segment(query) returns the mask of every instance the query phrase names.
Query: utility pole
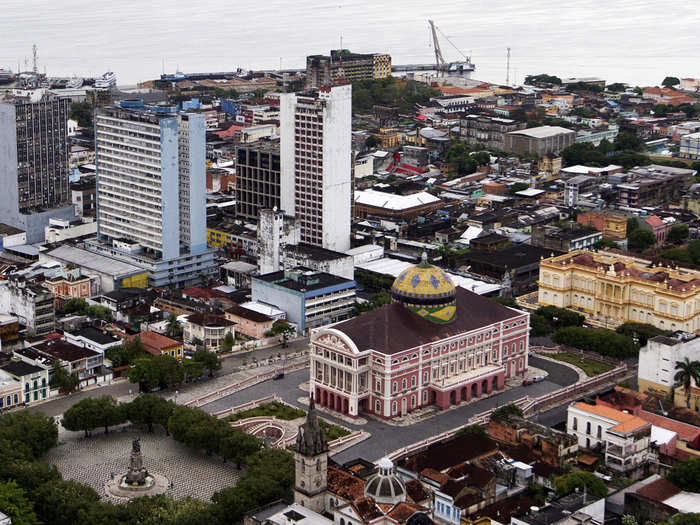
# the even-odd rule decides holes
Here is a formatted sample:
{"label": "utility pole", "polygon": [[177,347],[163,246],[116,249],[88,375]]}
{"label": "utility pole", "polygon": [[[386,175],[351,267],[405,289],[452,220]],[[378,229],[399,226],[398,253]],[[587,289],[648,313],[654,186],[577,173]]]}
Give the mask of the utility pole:
{"label": "utility pole", "polygon": [[506,85],[510,87],[510,58],[511,48],[507,46],[507,66]]}

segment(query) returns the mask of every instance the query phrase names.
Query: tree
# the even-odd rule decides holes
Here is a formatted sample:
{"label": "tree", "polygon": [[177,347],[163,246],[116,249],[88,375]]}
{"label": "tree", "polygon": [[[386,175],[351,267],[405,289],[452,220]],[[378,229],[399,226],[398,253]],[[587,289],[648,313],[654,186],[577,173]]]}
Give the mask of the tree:
{"label": "tree", "polygon": [[652,232],[648,230],[637,229],[628,236],[628,247],[630,251],[642,252],[651,247],[655,246],[656,240]]}
{"label": "tree", "polygon": [[482,166],[489,165],[491,161],[491,156],[488,152],[484,151],[479,151],[477,152],[471,153],[471,157],[474,159],[478,166]]}
{"label": "tree", "polygon": [[616,92],[621,92],[625,91],[626,87],[626,84],[622,83],[613,83],[606,86],[606,90],[608,91],[618,93]]}
{"label": "tree", "polygon": [[561,495],[569,494],[577,489],[586,489],[588,493],[592,494],[598,497],[603,498],[607,496],[608,492],[607,488],[602,479],[589,472],[579,471],[575,471],[555,478],[554,485],[556,492]]}
{"label": "tree", "polygon": [[546,336],[550,334],[554,331],[551,324],[547,318],[541,315],[533,314],[530,319],[530,337],[541,337]]}
{"label": "tree", "polygon": [[535,313],[546,318],[552,325],[556,329],[568,326],[582,326],[585,321],[585,316],[564,308],[560,308],[553,306],[545,306],[537,309]]}
{"label": "tree", "polygon": [[89,103],[84,102],[73,102],[70,107],[69,118],[76,121],[80,127],[87,128],[93,127],[92,126],[93,111]]}
{"label": "tree", "polygon": [[169,401],[151,394],[141,394],[132,401],[126,404],[124,408],[128,419],[134,424],[145,425],[149,433],[153,433],[153,424],[157,422],[157,415],[161,405]]}
{"label": "tree", "polygon": [[10,518],[13,525],[39,525],[39,521],[34,511],[34,507],[32,501],[25,495],[25,491],[14,481],[9,481],[4,483],[0,483],[0,510]]}
{"label": "tree", "polygon": [[225,460],[229,459],[234,461],[239,469],[245,464],[247,458],[261,449],[262,442],[254,436],[238,429],[231,429],[231,432],[220,441],[219,453]]}
{"label": "tree", "polygon": [[676,361],[675,365],[674,386],[681,386],[684,388],[686,397],[686,407],[690,409],[691,386],[694,381],[697,386],[700,386],[700,361],[695,360],[690,361],[688,357],[685,357],[684,361]]}
{"label": "tree", "polygon": [[605,155],[591,143],[587,142],[581,142],[579,143],[575,143],[568,147],[562,150],[561,154],[563,162],[568,166],[579,165],[591,165],[598,166],[605,162]]}
{"label": "tree", "polygon": [[247,472],[252,475],[257,475],[262,476],[274,473],[275,478],[278,482],[285,490],[289,490],[293,486],[295,477],[294,466],[294,460],[292,454],[285,450],[274,448],[265,448],[248,457],[247,464]]}
{"label": "tree", "polygon": [[688,238],[689,232],[689,227],[685,224],[676,224],[670,229],[667,239],[668,241],[674,244],[680,244],[684,242]]}
{"label": "tree", "polygon": [[52,375],[50,383],[51,388],[57,388],[65,392],[72,392],[79,384],[79,378],[74,374],[69,374],[57,359],[52,366]]}
{"label": "tree", "polygon": [[680,79],[676,77],[668,76],[664,78],[661,85],[667,88],[675,88],[673,87],[680,84]]}
{"label": "tree", "polygon": [[135,360],[134,365],[129,371],[128,376],[130,382],[137,383],[143,388],[150,390],[160,387],[164,388],[181,383],[184,378],[184,371],[183,367],[177,359],[167,354],[160,354],[160,355],[138,358]]}
{"label": "tree", "polygon": [[87,309],[86,314],[90,317],[95,319],[99,319],[107,321],[112,321],[112,311],[107,307],[96,305],[90,305]]}
{"label": "tree", "polygon": [[619,359],[624,359],[637,356],[638,350],[631,338],[618,334],[610,330],[596,329],[572,326],[561,328],[555,332],[552,338],[557,344],[569,346],[611,357]]}
{"label": "tree", "polygon": [[10,442],[22,443],[29,447],[34,458],[38,458],[56,445],[58,434],[58,428],[53,418],[45,415],[43,413],[24,410],[23,411],[6,414],[0,416],[0,440],[6,440]]}
{"label": "tree", "polygon": [[661,117],[666,116],[669,111],[669,106],[664,104],[655,104],[653,110],[654,116],[656,116]]}
{"label": "tree", "polygon": [[86,314],[88,307],[88,305],[85,299],[79,298],[72,298],[66,302],[63,308],[65,313],[71,313]]}
{"label": "tree", "polygon": [[518,192],[529,188],[530,186],[528,183],[520,182],[513,184],[509,186],[508,191],[509,195],[514,195]]}
{"label": "tree", "polygon": [[530,85],[545,86],[558,85],[556,86],[562,85],[562,80],[558,77],[553,75],[543,74],[536,75],[526,75],[524,83]]}
{"label": "tree", "polygon": [[235,342],[235,340],[234,336],[231,332],[227,332],[224,337],[221,344],[223,352],[224,351],[230,351],[232,348]]}
{"label": "tree", "polygon": [[167,321],[166,332],[169,337],[174,338],[178,338],[182,336],[183,330],[176,316],[172,313],[168,315]]}
{"label": "tree", "polygon": [[641,347],[646,346],[648,340],[659,335],[670,335],[671,332],[657,328],[650,324],[635,322],[625,322],[615,329],[616,333],[626,336],[633,339],[636,337],[638,339],[638,343]]}
{"label": "tree", "polygon": [[365,141],[365,146],[370,149],[376,148],[380,143],[379,139],[374,135],[369,135]]}
{"label": "tree", "polygon": [[486,435],[486,430],[481,425],[475,424],[471,424],[459,430],[455,435],[455,437],[459,437],[465,435]]}
{"label": "tree", "polygon": [[[210,352],[205,349],[200,349],[195,352],[193,356],[193,360],[202,364],[204,368],[209,371],[209,377],[213,377],[213,372],[222,368],[221,359],[214,352]],[[229,331],[227,336],[231,335]]]}
{"label": "tree", "polygon": [[[20,459],[8,460],[4,453],[0,462],[0,481],[5,481],[14,480],[24,490],[31,494],[38,487],[45,483],[60,480],[61,476],[55,466],[37,461],[31,461],[24,459]],[[14,443],[13,446],[22,445],[19,443]]]}
{"label": "tree", "polygon": [[470,155],[469,147],[465,144],[460,142],[454,142],[445,155],[445,159],[447,163],[452,165],[457,172],[458,175],[464,175],[472,173],[476,171],[478,164],[474,157]]}
{"label": "tree", "polygon": [[671,525],[700,525],[700,513],[684,513],[682,514],[678,514],[672,517],[670,521]]}
{"label": "tree", "polygon": [[615,138],[614,143],[616,150],[621,151],[625,150],[636,151],[642,151],[645,147],[644,142],[634,133],[626,131],[621,131]]}
{"label": "tree", "polygon": [[74,481],[60,480],[46,483],[41,486],[32,494],[38,518],[46,525],[73,525],[77,523],[93,523],[92,517],[97,514],[100,504],[100,498],[95,490],[87,486]]}
{"label": "tree", "polygon": [[637,218],[635,217],[631,217],[627,219],[626,233],[627,232],[627,237],[634,231],[639,228],[639,223]]}
{"label": "tree", "polygon": [[619,246],[615,242],[609,239],[603,238],[602,238],[596,243],[595,247],[597,250],[609,248],[616,248]]}
{"label": "tree", "polygon": [[518,417],[523,417],[523,413],[521,409],[517,406],[512,404],[508,404],[496,409],[491,415],[491,419],[495,421],[500,421],[505,420],[513,416]]}
{"label": "tree", "polygon": [[168,421],[168,428],[170,433],[176,441],[184,442],[189,428],[201,422],[207,423],[211,422],[214,418],[208,414],[200,410],[195,408],[178,405],[174,407]]}
{"label": "tree", "polygon": [[105,427],[105,433],[108,433],[109,427],[123,423],[126,419],[124,411],[111,396],[103,396],[96,398],[87,398],[80,401],[72,406],[65,412],[62,420],[62,424],[67,430],[76,431],[81,430],[85,432],[85,436],[88,437],[90,432],[96,428],[101,427]]}
{"label": "tree", "polygon": [[188,382],[192,379],[201,377],[202,374],[205,368],[203,363],[192,359],[186,359],[181,363],[183,372],[183,378],[184,382]]}
{"label": "tree", "polygon": [[108,348],[105,352],[105,356],[112,362],[113,367],[118,367],[131,364],[139,357],[144,357],[148,355],[142,342],[139,337],[134,337],[136,338],[123,340],[122,344]]}
{"label": "tree", "polygon": [[700,486],[700,458],[692,458],[684,462],[676,464],[666,475],[666,479],[681,489],[686,491],[697,492]]}

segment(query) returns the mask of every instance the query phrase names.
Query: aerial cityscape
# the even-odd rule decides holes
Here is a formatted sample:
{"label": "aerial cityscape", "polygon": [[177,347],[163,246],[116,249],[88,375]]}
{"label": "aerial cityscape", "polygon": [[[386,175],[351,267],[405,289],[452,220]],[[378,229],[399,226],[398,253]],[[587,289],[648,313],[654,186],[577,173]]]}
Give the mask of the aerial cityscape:
{"label": "aerial cityscape", "polygon": [[[636,25],[650,32],[635,52],[621,28],[619,56],[594,62],[593,49],[575,33],[559,58],[531,51],[541,43],[520,36],[521,27],[487,45],[480,25],[473,30],[474,48],[465,45],[466,30],[455,27],[461,8],[440,0],[425,18],[396,13],[416,45],[380,33],[373,18],[359,35],[347,29],[367,5],[358,0],[336,6],[290,6],[289,24],[305,19],[279,60],[253,48],[245,13],[225,39],[240,38],[247,55],[225,58],[221,48],[196,61],[202,43],[153,61],[163,43],[134,48],[114,21],[115,48],[101,57],[91,48],[67,63],[60,39],[46,50],[43,23],[60,15],[49,5],[36,33],[39,43],[0,50],[0,501],[0,525],[144,524],[194,525],[700,525],[700,61],[676,56],[684,34],[660,44],[661,62],[648,55],[653,19],[641,14]],[[72,15],[77,5],[66,6],[66,19],[102,21],[104,6]],[[185,49],[191,38],[175,23],[161,33]],[[158,3],[165,21],[196,8]],[[532,17],[550,10],[549,0],[532,0]],[[277,3],[260,11],[278,20],[286,7]],[[207,22],[215,27],[225,12],[213,5]],[[15,6],[8,6],[19,30],[28,23]],[[158,20],[144,15],[149,31],[160,35]],[[326,16],[339,25],[313,29]],[[606,14],[628,12],[613,1]],[[642,56],[653,64],[636,68]]]}

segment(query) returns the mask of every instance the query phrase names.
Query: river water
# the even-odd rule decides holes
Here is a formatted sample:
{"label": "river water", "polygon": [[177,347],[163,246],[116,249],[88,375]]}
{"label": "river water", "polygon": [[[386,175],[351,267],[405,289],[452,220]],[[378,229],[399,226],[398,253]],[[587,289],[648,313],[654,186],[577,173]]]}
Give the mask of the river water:
{"label": "river water", "polygon": [[[511,80],[522,81],[526,74],[545,72],[562,76],[593,76],[640,85],[658,85],[665,75],[700,77],[700,0],[673,2],[662,0],[489,0],[334,0],[257,0],[0,0],[0,67],[31,66],[32,44],[38,45],[38,68],[51,76],[96,75],[112,69],[117,75],[120,86],[157,77],[163,72],[227,71],[238,67],[253,68],[304,67],[306,55],[324,53],[341,45],[356,52],[390,52],[395,63],[431,63],[434,57],[427,21],[430,17],[447,37],[476,63],[475,78],[504,83],[506,76],[506,47],[511,47]],[[441,48],[447,61],[461,58],[457,50],[441,35]]]}

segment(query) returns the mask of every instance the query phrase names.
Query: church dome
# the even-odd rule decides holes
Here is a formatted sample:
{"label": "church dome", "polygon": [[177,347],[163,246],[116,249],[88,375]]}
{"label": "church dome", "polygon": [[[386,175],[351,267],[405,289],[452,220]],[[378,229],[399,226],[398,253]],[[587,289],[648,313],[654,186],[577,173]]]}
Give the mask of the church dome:
{"label": "church dome", "polygon": [[436,323],[447,323],[454,319],[456,311],[456,295],[455,286],[450,277],[441,269],[427,262],[427,256],[423,254],[422,262],[417,265],[408,268],[399,274],[392,285],[391,292],[392,299],[402,304],[418,315]]}
{"label": "church dome", "polygon": [[372,497],[376,503],[395,504],[406,500],[406,489],[404,484],[395,473],[393,462],[387,458],[382,458],[378,464],[378,472],[369,478],[366,483],[364,493],[365,497]]}

